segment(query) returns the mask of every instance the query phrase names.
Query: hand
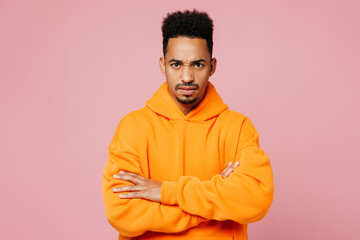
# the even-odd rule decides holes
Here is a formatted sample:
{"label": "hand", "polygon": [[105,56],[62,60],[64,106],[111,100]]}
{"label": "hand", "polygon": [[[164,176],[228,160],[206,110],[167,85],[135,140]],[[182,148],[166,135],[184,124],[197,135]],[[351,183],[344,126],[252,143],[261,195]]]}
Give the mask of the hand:
{"label": "hand", "polygon": [[117,179],[133,183],[135,185],[128,185],[117,188],[113,188],[113,192],[116,193],[129,192],[125,193],[119,195],[120,198],[140,198],[149,200],[161,203],[161,190],[162,182],[149,179],[135,173],[123,171],[119,171],[119,175],[113,175],[114,178]]}
{"label": "hand", "polygon": [[234,163],[233,164],[231,160],[226,167],[221,173],[220,175],[224,177],[228,177],[235,169],[239,164],[239,162],[237,161]]}

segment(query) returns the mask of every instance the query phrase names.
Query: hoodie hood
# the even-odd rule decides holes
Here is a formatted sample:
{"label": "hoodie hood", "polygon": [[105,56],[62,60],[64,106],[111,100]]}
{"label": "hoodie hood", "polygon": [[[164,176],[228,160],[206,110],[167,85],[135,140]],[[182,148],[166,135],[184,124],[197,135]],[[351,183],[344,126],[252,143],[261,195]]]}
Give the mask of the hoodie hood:
{"label": "hoodie hood", "polygon": [[181,119],[196,122],[201,122],[217,116],[224,111],[228,109],[228,106],[224,103],[211,82],[209,82],[206,91],[205,96],[201,102],[190,112],[185,116],[177,105],[172,98],[169,92],[167,82],[164,82],[151,98],[146,102],[146,106],[156,113],[165,117],[169,119]]}

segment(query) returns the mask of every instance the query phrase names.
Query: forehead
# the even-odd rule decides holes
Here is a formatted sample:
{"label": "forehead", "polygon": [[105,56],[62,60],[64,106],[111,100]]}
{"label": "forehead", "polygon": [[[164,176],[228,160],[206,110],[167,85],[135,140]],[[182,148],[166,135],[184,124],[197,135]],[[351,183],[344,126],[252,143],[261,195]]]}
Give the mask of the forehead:
{"label": "forehead", "polygon": [[178,37],[176,38],[170,38],[168,42],[168,47],[166,55],[167,60],[168,59],[173,59],[171,58],[187,61],[195,60],[201,58],[205,59],[210,58],[210,55],[207,48],[207,44],[205,39],[198,38]]}

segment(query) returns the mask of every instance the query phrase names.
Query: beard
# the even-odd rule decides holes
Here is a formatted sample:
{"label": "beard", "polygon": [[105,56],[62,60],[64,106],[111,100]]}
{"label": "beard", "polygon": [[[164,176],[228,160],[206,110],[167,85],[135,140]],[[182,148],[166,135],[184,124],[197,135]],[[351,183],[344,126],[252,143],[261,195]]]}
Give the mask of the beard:
{"label": "beard", "polygon": [[[176,98],[180,103],[188,105],[193,103],[197,100],[197,96],[191,98],[191,96],[184,96],[182,97],[176,96]],[[175,91],[179,89],[179,87],[183,86],[186,87],[194,87],[198,90],[199,89],[199,85],[198,84],[190,83],[184,83],[180,84],[177,84],[175,87]]]}
{"label": "beard", "polygon": [[197,99],[197,97],[192,97],[194,98],[189,97],[185,97],[181,98],[177,96],[176,97],[176,98],[180,103],[185,104],[190,104],[194,103]]}

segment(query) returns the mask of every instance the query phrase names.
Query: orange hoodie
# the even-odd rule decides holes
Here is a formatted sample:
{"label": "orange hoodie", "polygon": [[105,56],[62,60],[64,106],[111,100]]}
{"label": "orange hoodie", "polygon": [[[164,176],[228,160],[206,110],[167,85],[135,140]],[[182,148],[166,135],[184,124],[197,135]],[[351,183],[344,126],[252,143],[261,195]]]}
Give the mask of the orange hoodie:
{"label": "orange hoodie", "polygon": [[[248,118],[242,114],[228,110],[228,106],[224,104],[213,85],[209,82],[204,99],[186,117],[171,98],[166,81],[146,103],[145,107],[128,114],[120,121],[109,149],[109,156],[104,169],[102,182],[105,212],[109,222],[119,233],[119,239],[130,239],[126,237],[138,237],[133,239],[232,239],[240,240],[247,239],[247,224],[261,219],[266,215],[272,202],[274,190],[272,172],[268,157],[259,147],[259,135]],[[130,184],[130,183],[112,178],[121,170],[135,172],[145,177],[163,182],[161,190],[161,203],[140,199],[120,199],[117,193],[113,193],[112,188]],[[220,174],[229,161],[239,161],[240,165],[225,179]]]}

